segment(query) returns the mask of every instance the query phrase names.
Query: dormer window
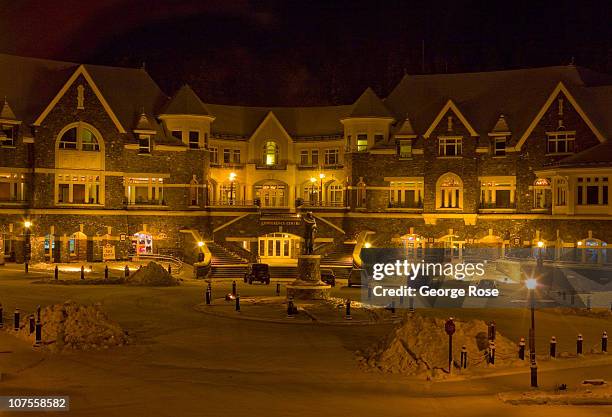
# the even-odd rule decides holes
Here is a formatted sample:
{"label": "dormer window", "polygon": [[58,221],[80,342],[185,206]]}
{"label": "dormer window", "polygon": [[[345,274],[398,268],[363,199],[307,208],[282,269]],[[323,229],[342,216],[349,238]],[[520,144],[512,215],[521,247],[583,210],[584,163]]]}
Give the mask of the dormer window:
{"label": "dormer window", "polygon": [[505,156],[506,152],[506,139],[508,139],[504,136],[496,136],[498,137],[493,137],[493,155],[496,156]]}
{"label": "dormer window", "polygon": [[99,141],[94,132],[83,124],[81,122],[75,126],[71,127],[64,131],[59,140],[59,149],[87,151],[96,152],[100,151],[100,146]]}
{"label": "dormer window", "polygon": [[0,131],[0,146],[6,147],[10,147],[15,146],[15,141],[17,129],[15,125],[7,124],[2,124]]}
{"label": "dormer window", "polygon": [[360,152],[366,152],[368,149],[368,142],[367,135],[365,134],[358,134],[357,137],[357,151]]}
{"label": "dormer window", "polygon": [[375,143],[379,143],[383,141],[384,141],[384,135],[379,133],[378,133],[374,135],[374,139]]}
{"label": "dormer window", "polygon": [[200,135],[199,131],[189,131],[189,142],[188,144],[190,149],[199,149],[200,147]]}
{"label": "dormer window", "polygon": [[182,141],[182,131],[180,130],[173,130],[171,133],[172,137],[173,137],[179,140],[180,141]]}
{"label": "dormer window", "polygon": [[406,159],[411,158],[412,154],[412,140],[407,139],[409,140],[400,140],[398,141],[397,152],[399,158],[402,159]]}
{"label": "dormer window", "polygon": [[264,166],[265,165],[271,166],[279,164],[279,151],[278,144],[273,141],[269,141],[264,144],[263,149],[263,153],[262,158]]}
{"label": "dormer window", "polygon": [[570,153],[574,153],[575,131],[558,131],[556,132],[547,132],[547,150],[548,154]]}
{"label": "dormer window", "polygon": [[151,152],[151,136],[149,135],[141,135],[139,136],[138,147],[138,153],[141,154],[150,154]]}

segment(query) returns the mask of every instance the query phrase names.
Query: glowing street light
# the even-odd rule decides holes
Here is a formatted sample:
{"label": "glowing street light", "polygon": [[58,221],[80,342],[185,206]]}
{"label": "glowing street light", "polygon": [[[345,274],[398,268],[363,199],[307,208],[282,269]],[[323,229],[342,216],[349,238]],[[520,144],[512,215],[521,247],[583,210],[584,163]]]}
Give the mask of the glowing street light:
{"label": "glowing street light", "polygon": [[317,180],[315,177],[311,177],[310,180],[311,184],[310,193],[310,204],[314,204],[314,198],[315,188]]}
{"label": "glowing street light", "polygon": [[369,242],[365,242],[364,246],[367,250],[367,248],[371,248],[371,243]]}
{"label": "glowing street light", "polygon": [[320,187],[319,200],[321,207],[323,202],[323,181],[325,177],[325,175],[324,173],[320,173],[319,175],[320,181]]}
{"label": "glowing street light", "polygon": [[529,292],[530,307],[531,313],[531,325],[529,333],[530,364],[531,380],[531,387],[538,387],[537,376],[537,368],[535,348],[535,290],[537,287],[537,279],[533,278],[529,278],[525,280],[525,285]]}
{"label": "glowing street light", "polygon": [[198,247],[202,247],[204,246],[204,242],[202,241],[198,241],[197,243]]}
{"label": "glowing street light", "polygon": [[24,227],[27,229],[29,229],[32,225],[33,224],[29,221],[27,219],[24,223]]}

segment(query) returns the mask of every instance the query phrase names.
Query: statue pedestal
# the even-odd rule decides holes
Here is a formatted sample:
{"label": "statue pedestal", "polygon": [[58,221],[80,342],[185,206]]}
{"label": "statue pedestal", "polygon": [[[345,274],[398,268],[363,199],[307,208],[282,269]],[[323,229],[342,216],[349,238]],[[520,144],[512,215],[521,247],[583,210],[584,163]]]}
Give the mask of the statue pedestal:
{"label": "statue pedestal", "polygon": [[299,277],[293,282],[287,286],[287,297],[297,299],[328,299],[330,295],[331,286],[324,283],[320,278],[320,255],[300,255],[298,258],[298,269]]}

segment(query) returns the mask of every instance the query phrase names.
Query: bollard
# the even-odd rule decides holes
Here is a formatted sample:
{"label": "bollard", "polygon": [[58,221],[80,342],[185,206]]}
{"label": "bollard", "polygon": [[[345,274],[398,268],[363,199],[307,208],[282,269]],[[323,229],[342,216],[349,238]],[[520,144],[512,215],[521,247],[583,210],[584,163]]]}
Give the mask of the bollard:
{"label": "bollard", "polygon": [[346,301],[346,313],[344,318],[347,320],[352,320],[351,311],[351,301],[352,300],[348,299]]}
{"label": "bollard", "polygon": [[391,308],[392,318],[397,318],[395,304],[395,300],[393,300],[391,304]]}
{"label": "bollard", "polygon": [[415,310],[414,305],[414,299],[415,298],[411,297],[409,299],[409,309],[410,313],[414,313]]}
{"label": "bollard", "polygon": [[583,353],[583,336],[580,334],[578,334],[576,346],[577,355],[582,355]]}
{"label": "bollard", "polygon": [[288,301],[287,308],[287,318],[294,318],[293,311],[294,313],[294,307],[293,300],[291,297]]}
{"label": "bollard", "polygon": [[276,296],[280,296],[281,288],[281,287],[280,283],[277,283],[276,286]]}
{"label": "bollard", "polygon": [[54,278],[57,282],[58,279],[59,271],[58,265],[56,265],[54,269]]}
{"label": "bollard", "polygon": [[401,295],[399,297],[399,302],[400,306],[403,306],[404,302],[404,297],[405,296]]}
{"label": "bollard", "polygon": [[519,350],[518,355],[520,360],[524,360],[525,358],[525,340],[522,336],[519,343]]}
{"label": "bollard", "polygon": [[461,350],[460,361],[460,368],[466,369],[467,367],[467,349],[465,345],[463,345]]}
{"label": "bollard", "polygon": [[496,351],[495,343],[492,339],[490,342],[489,340],[489,363],[492,365],[496,364],[495,363],[495,349]]}
{"label": "bollard", "polygon": [[490,340],[494,341],[496,337],[496,325],[494,321],[491,321],[489,324],[489,340]]}
{"label": "bollard", "polygon": [[20,324],[20,312],[18,308],[16,308],[14,314],[14,330],[17,331],[19,330]]}
{"label": "bollard", "polygon": [[236,296],[237,292],[236,283],[235,279],[232,283],[232,295]]}
{"label": "bollard", "polygon": [[172,275],[172,267],[170,263],[168,266],[168,274],[171,275]]}
{"label": "bollard", "polygon": [[205,295],[206,305],[211,305],[212,300],[211,297],[211,292],[210,288],[207,288],[205,292]]}
{"label": "bollard", "polygon": [[105,266],[104,275],[104,279],[108,279],[109,277],[109,270],[108,265]]}
{"label": "bollard", "polygon": [[124,269],[124,274],[126,278],[129,277],[130,270],[128,265],[126,265]]}
{"label": "bollard", "polygon": [[29,334],[30,334],[34,333],[35,329],[35,319],[34,314],[30,314],[28,318],[29,320]]}
{"label": "bollard", "polygon": [[4,328],[3,327],[3,307],[1,303],[0,304],[0,329]]}
{"label": "bollard", "polygon": [[41,345],[42,343],[42,332],[41,313],[41,309],[40,305],[38,306],[37,307],[37,315],[35,327],[35,342],[34,346],[37,347]]}
{"label": "bollard", "polygon": [[235,301],[235,310],[236,312],[240,312],[240,295],[238,294],[236,294]]}
{"label": "bollard", "polygon": [[556,345],[557,343],[555,335],[554,337],[553,335],[550,341],[550,357],[554,359],[555,357],[556,359]]}
{"label": "bollard", "polygon": [[370,300],[372,299],[372,294],[373,296],[372,289],[368,284],[367,293],[367,299]]}
{"label": "bollard", "polygon": [[84,267],[82,264],[80,271],[80,279],[83,280],[85,279],[84,274]]}
{"label": "bollard", "polygon": [[591,296],[589,296],[591,295],[587,296],[587,300],[586,307],[587,311],[590,311],[591,309]]}
{"label": "bollard", "polygon": [[603,353],[607,353],[607,346],[608,336],[606,331],[604,331],[602,335],[601,345],[601,349]]}
{"label": "bollard", "polygon": [[25,268],[25,272],[26,274],[29,273],[29,266],[28,262],[25,262],[24,267]]}

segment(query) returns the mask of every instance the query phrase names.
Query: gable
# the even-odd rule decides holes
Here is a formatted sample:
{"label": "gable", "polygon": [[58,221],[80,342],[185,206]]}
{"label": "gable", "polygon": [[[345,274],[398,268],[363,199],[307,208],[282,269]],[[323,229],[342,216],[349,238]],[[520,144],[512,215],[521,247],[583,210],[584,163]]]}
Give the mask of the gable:
{"label": "gable", "polygon": [[[444,107],[443,107],[422,137],[427,138],[431,136],[431,135],[443,120],[445,115],[449,112],[453,114],[460,123],[464,126],[471,136],[479,136],[471,125],[453,102],[452,100],[448,100]],[[446,123],[446,120],[443,122]]]}
{"label": "gable", "polygon": [[33,124],[35,126],[39,126],[43,123],[45,119],[58,103],[71,88],[81,75],[93,92],[119,132],[122,133],[126,133],[126,131],[115,114],[95,83],[83,65],[81,65],[72,75],[43,111],[38,117]]}
{"label": "gable", "polygon": [[593,123],[572,95],[562,82],[559,82],[528,127],[515,146],[516,151],[520,150],[533,131],[545,115],[551,108],[561,94],[581,118],[600,142],[604,142],[605,138]]}

